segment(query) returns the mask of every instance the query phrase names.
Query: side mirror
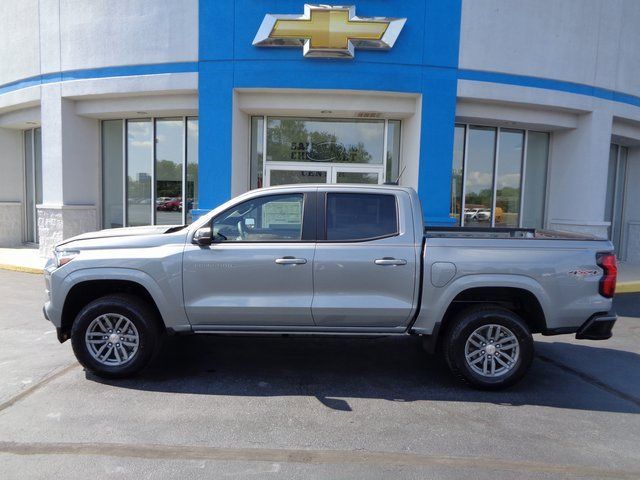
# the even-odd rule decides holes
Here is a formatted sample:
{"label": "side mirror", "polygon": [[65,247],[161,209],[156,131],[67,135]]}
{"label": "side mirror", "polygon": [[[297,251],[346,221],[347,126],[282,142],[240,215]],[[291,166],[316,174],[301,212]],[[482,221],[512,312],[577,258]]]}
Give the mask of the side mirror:
{"label": "side mirror", "polygon": [[195,233],[191,242],[200,246],[208,246],[212,244],[212,230],[210,225],[203,227],[199,228]]}

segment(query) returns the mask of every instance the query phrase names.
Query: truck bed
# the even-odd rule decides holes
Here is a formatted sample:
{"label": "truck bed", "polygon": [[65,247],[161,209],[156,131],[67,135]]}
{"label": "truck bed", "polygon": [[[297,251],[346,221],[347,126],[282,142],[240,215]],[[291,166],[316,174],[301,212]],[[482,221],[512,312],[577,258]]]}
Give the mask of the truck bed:
{"label": "truck bed", "polygon": [[428,238],[511,238],[534,239],[561,240],[590,240],[594,241],[601,240],[607,240],[590,235],[576,233],[528,228],[493,227],[460,227],[424,226],[424,236]]}

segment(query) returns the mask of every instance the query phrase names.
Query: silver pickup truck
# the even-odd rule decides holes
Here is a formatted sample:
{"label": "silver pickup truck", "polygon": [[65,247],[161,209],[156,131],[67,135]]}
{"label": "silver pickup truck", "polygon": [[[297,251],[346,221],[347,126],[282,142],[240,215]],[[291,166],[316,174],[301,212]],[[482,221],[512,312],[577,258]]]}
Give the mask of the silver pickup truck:
{"label": "silver pickup truck", "polygon": [[427,352],[442,352],[451,371],[463,381],[480,388],[503,388],[521,379],[530,366],[534,351],[532,335],[576,334],[577,339],[609,339],[617,315],[611,313],[617,270],[611,242],[589,237],[523,229],[424,228],[421,205],[414,189],[395,186],[320,185],[289,186],[254,190],[229,201],[188,226],[157,226],[114,229],[80,235],[58,245],[44,272],[48,297],[43,314],[56,326],[61,343],[70,338],[75,355],[84,367],[104,377],[124,377],[138,372],[149,364],[166,334],[217,334],[420,335]]}

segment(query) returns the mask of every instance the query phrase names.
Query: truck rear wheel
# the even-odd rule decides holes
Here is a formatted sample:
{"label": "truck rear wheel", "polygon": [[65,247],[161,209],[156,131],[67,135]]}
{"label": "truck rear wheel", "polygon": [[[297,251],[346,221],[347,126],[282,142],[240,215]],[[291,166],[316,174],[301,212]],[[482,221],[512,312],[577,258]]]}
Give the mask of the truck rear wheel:
{"label": "truck rear wheel", "polygon": [[154,310],[146,303],[132,295],[116,294],[96,299],[81,310],[74,321],[71,333],[72,346],[77,359],[84,367],[99,376],[107,378],[122,378],[134,375],[146,367],[159,349],[162,337]]}
{"label": "truck rear wheel", "polygon": [[525,322],[515,313],[507,309],[493,305],[470,307],[458,314],[445,335],[443,346],[443,352],[447,363],[453,374],[463,381],[477,388],[484,389],[500,389],[512,385],[521,379],[529,369],[533,359],[534,349],[532,336]]}

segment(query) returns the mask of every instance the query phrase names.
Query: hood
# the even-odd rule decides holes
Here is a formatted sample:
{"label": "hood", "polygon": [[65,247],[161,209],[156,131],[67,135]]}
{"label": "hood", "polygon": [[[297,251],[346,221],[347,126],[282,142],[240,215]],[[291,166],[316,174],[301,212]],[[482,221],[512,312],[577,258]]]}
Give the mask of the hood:
{"label": "hood", "polygon": [[65,240],[55,247],[82,240],[90,240],[107,238],[124,237],[157,235],[166,233],[184,227],[180,225],[163,225],[161,226],[149,226],[131,227],[107,229],[98,231],[90,232],[75,236]]}

